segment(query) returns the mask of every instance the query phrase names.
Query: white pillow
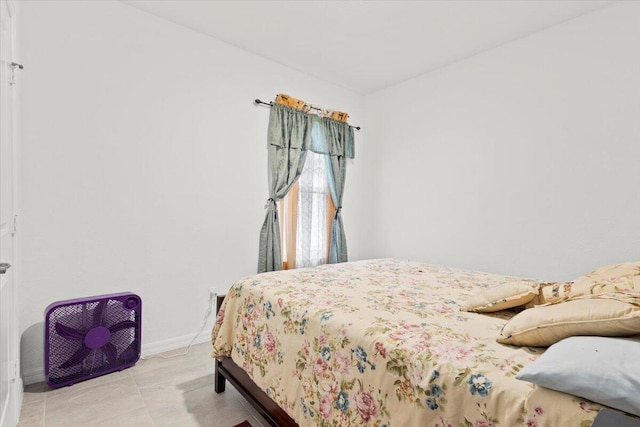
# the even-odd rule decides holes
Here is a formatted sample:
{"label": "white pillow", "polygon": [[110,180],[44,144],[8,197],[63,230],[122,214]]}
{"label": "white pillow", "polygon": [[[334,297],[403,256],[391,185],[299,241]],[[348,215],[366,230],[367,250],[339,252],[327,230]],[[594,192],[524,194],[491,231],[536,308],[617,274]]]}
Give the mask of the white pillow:
{"label": "white pillow", "polygon": [[515,378],[528,381],[547,388],[585,398],[597,403],[640,416],[640,335],[628,338],[589,336],[575,336],[564,339],[553,345],[535,361],[524,367]]}

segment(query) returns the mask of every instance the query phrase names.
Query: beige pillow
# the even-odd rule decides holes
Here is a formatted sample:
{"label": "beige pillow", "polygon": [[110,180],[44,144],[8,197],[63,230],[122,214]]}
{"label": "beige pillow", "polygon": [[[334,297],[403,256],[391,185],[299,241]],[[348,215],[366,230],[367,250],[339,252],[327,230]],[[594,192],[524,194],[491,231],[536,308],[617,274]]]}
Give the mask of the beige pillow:
{"label": "beige pillow", "polygon": [[550,283],[542,284],[540,288],[540,293],[535,302],[539,304],[559,302],[567,298],[600,293],[616,293],[614,292],[633,290],[640,291],[640,261],[636,261],[605,266],[580,277],[571,282],[563,283]]}
{"label": "beige pillow", "polygon": [[501,336],[497,341],[504,344],[532,346],[549,346],[567,337],[579,335],[610,336],[623,336],[640,334],[640,293],[633,294],[623,292],[582,296],[573,298],[561,303],[539,306],[525,310],[512,318],[502,329]]}
{"label": "beige pillow", "polygon": [[475,312],[493,312],[526,304],[538,295],[538,283],[533,281],[519,281],[515,282],[510,282],[484,289],[471,296],[460,308],[461,310]]}

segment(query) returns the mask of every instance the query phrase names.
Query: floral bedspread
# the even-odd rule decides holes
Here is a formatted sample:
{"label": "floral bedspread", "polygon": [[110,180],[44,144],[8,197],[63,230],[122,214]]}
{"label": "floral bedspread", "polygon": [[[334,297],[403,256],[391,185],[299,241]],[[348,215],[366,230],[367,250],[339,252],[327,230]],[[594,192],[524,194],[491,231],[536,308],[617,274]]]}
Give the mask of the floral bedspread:
{"label": "floral bedspread", "polygon": [[515,313],[507,311],[489,315],[459,311],[459,303],[475,291],[488,286],[522,279],[411,262],[391,260],[372,260],[249,276],[236,282],[229,291],[219,313],[212,335],[213,357],[230,356],[277,403],[301,426],[453,427],[524,426],[590,426],[600,407],[580,398],[538,387],[513,378],[523,366],[540,356],[542,349],[521,348],[498,344],[495,340],[507,319]]}

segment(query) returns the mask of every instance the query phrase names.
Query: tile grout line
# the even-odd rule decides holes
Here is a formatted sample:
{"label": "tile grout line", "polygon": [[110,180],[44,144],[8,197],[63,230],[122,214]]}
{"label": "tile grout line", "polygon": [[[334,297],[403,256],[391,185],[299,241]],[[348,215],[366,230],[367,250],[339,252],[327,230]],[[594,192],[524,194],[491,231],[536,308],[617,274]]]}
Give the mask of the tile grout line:
{"label": "tile grout line", "polygon": [[42,426],[45,427],[46,427],[46,418],[47,400],[47,395],[46,390],[42,392],[44,393],[43,400],[43,405],[42,422]]}
{"label": "tile grout line", "polygon": [[135,384],[136,390],[144,405],[146,413],[153,426],[156,427],[156,425],[155,421],[151,415],[150,411],[148,407],[147,402],[143,396],[140,390],[140,386],[136,380],[135,376],[130,373],[129,374]]}

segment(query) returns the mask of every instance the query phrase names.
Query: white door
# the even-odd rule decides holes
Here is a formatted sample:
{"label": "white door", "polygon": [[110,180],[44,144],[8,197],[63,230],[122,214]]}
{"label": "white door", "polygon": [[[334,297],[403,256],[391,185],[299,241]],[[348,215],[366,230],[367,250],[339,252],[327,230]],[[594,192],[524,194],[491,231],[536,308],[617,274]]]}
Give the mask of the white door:
{"label": "white door", "polygon": [[12,427],[16,425],[19,417],[19,404],[22,396],[21,385],[18,374],[19,366],[17,310],[15,309],[16,299],[15,266],[11,267],[14,262],[15,208],[15,151],[17,131],[16,126],[16,84],[18,71],[12,63],[14,58],[16,16],[14,3],[7,0],[0,0],[0,171],[0,427]]}

